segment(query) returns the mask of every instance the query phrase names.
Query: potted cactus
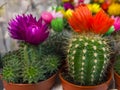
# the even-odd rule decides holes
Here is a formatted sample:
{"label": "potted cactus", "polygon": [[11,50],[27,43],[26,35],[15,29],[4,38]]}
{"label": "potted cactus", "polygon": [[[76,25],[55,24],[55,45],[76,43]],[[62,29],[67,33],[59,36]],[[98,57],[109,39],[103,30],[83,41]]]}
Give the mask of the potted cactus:
{"label": "potted cactus", "polygon": [[37,21],[35,20],[37,19],[30,14],[28,15],[17,15],[15,19],[11,19],[9,23],[8,29],[11,37],[15,39],[19,40],[19,47],[17,50],[6,53],[2,58],[3,66],[2,77],[4,84],[4,88],[7,90],[47,90],[51,89],[51,88],[55,82],[55,79],[59,64],[59,59],[58,55],[55,54],[55,52],[47,53],[49,49],[45,48],[43,44],[48,37],[49,36],[49,32],[48,27],[52,18],[52,16],[49,12],[42,14],[39,20]]}
{"label": "potted cactus", "polygon": [[108,39],[107,39],[101,35],[103,35],[108,32],[109,28],[110,28],[114,21],[114,20],[108,17],[103,10],[101,10],[94,16],[93,16],[88,8],[85,4],[81,4],[73,11],[72,12],[71,17],[68,18],[68,21],[71,26],[76,33],[74,33],[74,34],[69,41],[68,51],[66,61],[67,59],[67,65],[65,69],[61,70],[59,76],[61,80],[63,87],[64,90],[107,90],[108,87],[112,79],[111,72],[108,67],[110,62],[110,47],[108,44]]}

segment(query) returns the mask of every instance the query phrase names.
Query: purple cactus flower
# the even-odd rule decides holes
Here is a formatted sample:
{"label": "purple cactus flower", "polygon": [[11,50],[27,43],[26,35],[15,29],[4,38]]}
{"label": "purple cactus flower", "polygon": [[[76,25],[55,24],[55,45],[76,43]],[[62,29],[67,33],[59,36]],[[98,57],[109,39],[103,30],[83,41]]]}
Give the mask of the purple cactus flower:
{"label": "purple cactus flower", "polygon": [[63,4],[63,5],[65,9],[66,10],[70,9],[74,9],[74,7],[71,3],[67,2]]}
{"label": "purple cactus flower", "polygon": [[120,31],[120,17],[117,16],[117,17],[112,16],[112,17],[114,20],[114,24],[113,25],[115,29],[115,31]]}
{"label": "purple cactus flower", "polygon": [[44,24],[42,18],[41,18],[37,21],[35,20],[37,19],[30,14],[31,15],[23,15],[25,14],[21,15],[16,16],[16,17],[15,19],[11,19],[9,23],[8,29],[11,37],[15,39],[22,40],[31,44],[37,45],[43,42],[48,37],[49,33],[48,29],[47,31],[48,27],[48,24],[44,22]]}

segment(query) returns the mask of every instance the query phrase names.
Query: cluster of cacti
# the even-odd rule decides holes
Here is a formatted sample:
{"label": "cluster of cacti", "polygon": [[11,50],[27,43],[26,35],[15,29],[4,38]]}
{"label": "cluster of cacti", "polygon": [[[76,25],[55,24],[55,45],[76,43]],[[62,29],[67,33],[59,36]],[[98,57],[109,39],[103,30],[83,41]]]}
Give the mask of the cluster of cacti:
{"label": "cluster of cacti", "polygon": [[110,48],[108,44],[108,40],[98,35],[91,34],[89,33],[90,34],[85,34],[77,35],[73,36],[70,40],[70,45],[69,45],[67,61],[68,65],[68,74],[73,78],[74,82],[75,83],[81,85],[95,85],[101,83],[105,74],[106,69],[109,63],[110,57],[109,59],[110,53]]}
{"label": "cluster of cacti", "polygon": [[19,50],[8,52],[10,53],[5,54],[5,55],[2,59],[4,63],[2,64],[4,64],[3,71],[3,76],[5,77],[3,77],[7,82],[22,83],[37,83],[38,81],[45,80],[54,73],[57,69],[59,64],[58,65],[59,59],[56,55],[48,55],[42,52],[45,51],[39,47],[41,46],[36,46],[21,42]]}

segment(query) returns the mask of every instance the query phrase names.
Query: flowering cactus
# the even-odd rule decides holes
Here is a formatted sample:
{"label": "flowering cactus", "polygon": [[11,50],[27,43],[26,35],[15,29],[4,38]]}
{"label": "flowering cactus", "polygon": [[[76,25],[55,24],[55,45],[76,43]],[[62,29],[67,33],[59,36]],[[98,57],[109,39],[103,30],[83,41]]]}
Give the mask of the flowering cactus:
{"label": "flowering cactus", "polygon": [[112,17],[114,20],[114,25],[113,23],[115,30],[115,31],[119,31],[120,29],[120,17],[116,17],[112,16]]}
{"label": "flowering cactus", "polygon": [[92,14],[86,5],[80,5],[79,7],[75,9],[75,10],[72,14],[72,16],[68,19],[69,23],[72,27],[74,30],[75,31],[79,33],[86,32],[92,32],[98,34],[105,34],[113,23],[114,21],[113,19],[109,18],[107,14],[104,14],[106,13],[102,10],[101,10],[94,16],[92,16]]}
{"label": "flowering cactus", "polygon": [[29,43],[36,45],[38,45],[38,44],[43,42],[48,36],[49,35],[49,31],[47,31],[48,27],[48,23],[44,22],[43,24],[43,19],[41,18],[37,21],[35,20],[37,19],[30,14],[31,15],[26,15],[22,14],[24,15],[19,15],[15,17],[17,18],[10,20],[8,28],[9,30],[10,36],[15,39],[22,40]]}
{"label": "flowering cactus", "polygon": [[101,34],[105,34],[111,26],[112,25],[114,20],[113,20],[106,15],[103,10],[100,11],[94,16],[93,17],[90,11],[86,5],[81,5],[75,9],[72,13],[72,17],[68,18],[69,23],[75,32],[79,33],[74,35],[73,36],[69,41],[68,52],[67,58],[68,70],[68,74],[71,79],[72,77],[72,79],[75,84],[82,85],[95,85],[100,84],[103,80],[104,76],[106,75],[106,71],[110,61],[110,48],[108,44],[108,40],[103,37],[101,37]]}

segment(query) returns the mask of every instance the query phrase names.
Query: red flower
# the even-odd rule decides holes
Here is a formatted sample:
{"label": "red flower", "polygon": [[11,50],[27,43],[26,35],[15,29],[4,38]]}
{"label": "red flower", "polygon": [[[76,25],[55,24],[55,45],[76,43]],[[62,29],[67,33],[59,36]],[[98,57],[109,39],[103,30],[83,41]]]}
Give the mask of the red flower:
{"label": "red flower", "polygon": [[91,20],[89,19],[92,18],[92,13],[91,13],[86,5],[82,4],[83,5],[79,5],[75,10],[73,13],[72,17],[70,19],[69,17],[69,21],[68,19],[69,23],[75,31],[80,33],[83,32],[88,32],[90,27],[90,23],[87,21]]}
{"label": "red flower", "polygon": [[109,15],[105,14],[106,13],[102,10],[101,10],[94,16],[92,16],[92,14],[88,8],[85,4],[82,4],[80,5],[74,10],[72,15],[68,20],[69,23],[74,30],[75,31],[79,33],[86,32],[92,32],[98,34],[103,34],[107,32],[110,27],[114,22],[115,21],[107,16]]}
{"label": "red flower", "polygon": [[106,14],[105,13],[103,10],[100,10],[93,18],[93,22],[91,22],[92,29],[94,33],[99,34],[105,34],[112,25],[113,25],[114,21],[113,19],[109,18],[110,17]]}

